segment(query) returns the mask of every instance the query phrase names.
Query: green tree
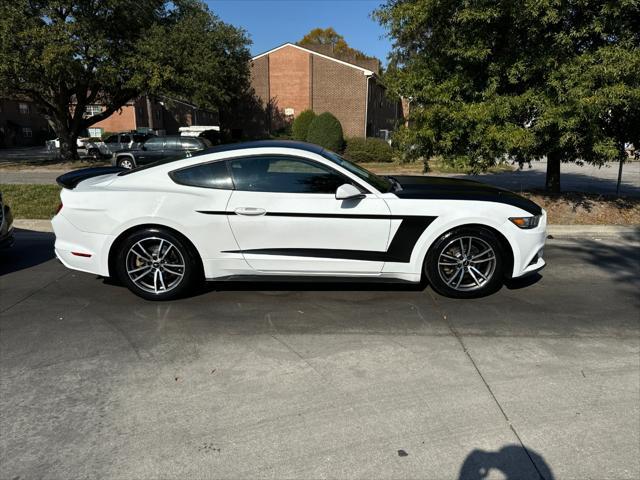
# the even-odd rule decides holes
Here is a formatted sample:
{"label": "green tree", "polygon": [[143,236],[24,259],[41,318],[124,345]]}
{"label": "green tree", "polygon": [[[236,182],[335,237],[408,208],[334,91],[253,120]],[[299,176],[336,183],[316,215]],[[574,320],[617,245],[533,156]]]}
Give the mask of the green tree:
{"label": "green tree", "polygon": [[312,122],[316,118],[316,114],[311,110],[305,110],[297,116],[293,122],[292,127],[292,136],[295,140],[306,141],[308,134],[309,128]]}
{"label": "green tree", "polygon": [[342,35],[339,34],[331,27],[325,29],[319,28],[313,29],[308,33],[297,43],[302,46],[323,45],[330,45],[334,54],[340,56],[353,57],[359,59],[366,59],[373,58],[356,49],[350,47]]}
{"label": "green tree", "polygon": [[310,124],[307,139],[308,142],[317,144],[329,150],[338,152],[342,150],[344,142],[342,126],[337,118],[329,112],[324,112],[316,117]]}
{"label": "green tree", "polygon": [[[142,94],[170,94],[208,108],[223,108],[247,88],[249,75],[248,64],[250,57],[244,32],[222,22],[198,0],[119,0],[99,1],[45,0],[41,1],[13,0],[0,5],[0,95],[24,95],[32,99],[52,124],[61,141],[61,155],[67,159],[77,159],[76,140],[81,131],[112,114],[132,99]],[[93,104],[104,105],[103,112],[87,117],[86,107]]]}
{"label": "green tree", "polygon": [[560,163],[570,161],[583,161],[600,165],[607,161],[625,159],[624,142],[639,143],[640,132],[640,3],[636,0],[539,0],[448,1],[438,0],[388,0],[375,14],[388,31],[394,42],[390,68],[385,80],[390,87],[410,101],[409,127],[400,131],[397,139],[408,155],[427,158],[438,154],[449,160],[463,159],[478,171],[506,158],[524,162],[548,157],[546,189],[560,192]]}

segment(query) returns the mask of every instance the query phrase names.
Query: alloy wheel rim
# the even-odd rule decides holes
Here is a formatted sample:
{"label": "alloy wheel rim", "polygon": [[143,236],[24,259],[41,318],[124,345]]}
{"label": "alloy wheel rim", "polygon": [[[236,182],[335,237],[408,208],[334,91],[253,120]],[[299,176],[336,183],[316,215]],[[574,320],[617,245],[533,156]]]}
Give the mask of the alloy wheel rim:
{"label": "alloy wheel rim", "polygon": [[120,166],[127,169],[132,169],[133,167],[131,161],[127,160],[123,160],[122,162],[121,160]]}
{"label": "alloy wheel rim", "polygon": [[472,236],[463,236],[450,241],[441,251],[438,261],[438,270],[440,277],[448,287],[458,291],[471,291],[479,289],[486,285],[492,279],[497,263],[496,254],[493,248],[485,241],[478,237]]}
{"label": "alloy wheel rim", "polygon": [[126,270],[130,280],[138,287],[148,293],[159,294],[168,292],[176,288],[184,278],[186,265],[182,253],[174,244],[165,239],[154,237],[148,237],[137,242],[127,251],[126,262]]}

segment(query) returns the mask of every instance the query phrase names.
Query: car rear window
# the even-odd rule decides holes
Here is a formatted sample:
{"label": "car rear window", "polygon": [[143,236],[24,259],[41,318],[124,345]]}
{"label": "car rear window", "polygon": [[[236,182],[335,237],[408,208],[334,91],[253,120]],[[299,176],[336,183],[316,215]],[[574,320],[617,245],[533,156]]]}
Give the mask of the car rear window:
{"label": "car rear window", "polygon": [[173,171],[169,174],[173,181],[179,184],[189,186],[220,189],[233,189],[233,183],[227,165],[226,161],[219,161],[209,163],[201,164]]}

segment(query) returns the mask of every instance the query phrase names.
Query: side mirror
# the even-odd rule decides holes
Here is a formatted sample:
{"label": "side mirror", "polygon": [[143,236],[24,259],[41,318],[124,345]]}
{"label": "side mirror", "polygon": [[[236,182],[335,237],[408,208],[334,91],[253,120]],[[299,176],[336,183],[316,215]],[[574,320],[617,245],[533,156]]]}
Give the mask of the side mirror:
{"label": "side mirror", "polygon": [[365,198],[365,195],[358,189],[354,186],[350,184],[344,184],[339,186],[334,197],[338,200],[345,200],[360,199]]}

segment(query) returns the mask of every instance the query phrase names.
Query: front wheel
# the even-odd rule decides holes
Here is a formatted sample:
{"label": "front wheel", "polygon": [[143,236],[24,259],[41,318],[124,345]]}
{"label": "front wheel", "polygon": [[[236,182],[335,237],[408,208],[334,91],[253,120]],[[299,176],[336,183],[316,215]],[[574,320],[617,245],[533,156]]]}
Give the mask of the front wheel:
{"label": "front wheel", "polygon": [[132,233],[121,245],[117,254],[116,263],[117,272],[120,279],[131,291],[139,296],[149,300],[168,300],[180,297],[188,293],[194,286],[200,275],[199,264],[193,253],[183,240],[169,231],[151,228]]}
{"label": "front wheel", "polygon": [[134,164],[132,160],[128,157],[122,157],[117,160],[117,166],[119,166],[126,169],[130,169],[129,170],[134,168]]}
{"label": "front wheel", "polygon": [[443,295],[455,298],[471,298],[480,297],[494,292],[501,286],[503,278],[503,254],[500,243],[492,232],[482,229],[466,229],[462,228],[446,234],[441,237],[434,243],[427,256],[424,267],[426,275],[433,289]]}

